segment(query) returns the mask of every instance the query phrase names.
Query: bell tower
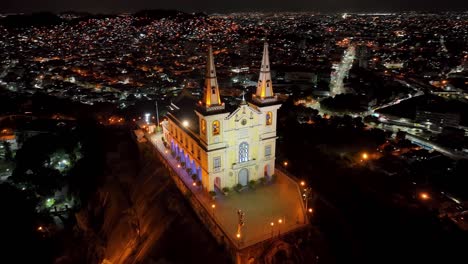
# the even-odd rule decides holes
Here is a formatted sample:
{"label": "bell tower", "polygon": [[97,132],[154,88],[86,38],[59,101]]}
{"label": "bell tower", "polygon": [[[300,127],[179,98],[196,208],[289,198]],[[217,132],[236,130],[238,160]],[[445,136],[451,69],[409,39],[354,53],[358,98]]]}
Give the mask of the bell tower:
{"label": "bell tower", "polygon": [[220,110],[224,109],[224,104],[221,102],[219,89],[213,55],[211,44],[208,48],[207,61],[205,79],[204,92],[202,100],[200,103],[204,107],[206,111],[216,110]]}
{"label": "bell tower", "polygon": [[251,105],[258,109],[260,117],[259,122],[260,130],[259,128],[260,139],[256,146],[258,146],[259,160],[258,164],[261,169],[258,170],[258,177],[268,177],[274,174],[275,168],[276,135],[277,119],[277,110],[281,107],[281,103],[273,91],[271,76],[268,45],[265,41],[263,52],[263,55],[260,70],[259,78],[257,86],[256,93],[252,95]]}
{"label": "bell tower", "polygon": [[270,103],[276,101],[277,99],[273,92],[270,67],[268,47],[268,43],[264,43],[263,55],[260,69],[260,73],[256,91],[255,95],[253,97],[254,102],[262,104],[263,103]]}

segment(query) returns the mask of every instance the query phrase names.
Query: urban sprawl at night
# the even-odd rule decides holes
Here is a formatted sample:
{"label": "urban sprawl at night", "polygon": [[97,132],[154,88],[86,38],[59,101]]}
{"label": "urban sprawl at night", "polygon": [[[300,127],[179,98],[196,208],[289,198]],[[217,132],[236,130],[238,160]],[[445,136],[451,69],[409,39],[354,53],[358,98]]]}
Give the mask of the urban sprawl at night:
{"label": "urban sprawl at night", "polygon": [[0,13],[0,186],[3,238],[7,253],[0,262],[17,259],[16,263],[265,263],[467,263],[468,234],[468,11],[415,12],[259,12],[212,13],[149,9],[131,13],[97,14],[74,11],[55,13]]}

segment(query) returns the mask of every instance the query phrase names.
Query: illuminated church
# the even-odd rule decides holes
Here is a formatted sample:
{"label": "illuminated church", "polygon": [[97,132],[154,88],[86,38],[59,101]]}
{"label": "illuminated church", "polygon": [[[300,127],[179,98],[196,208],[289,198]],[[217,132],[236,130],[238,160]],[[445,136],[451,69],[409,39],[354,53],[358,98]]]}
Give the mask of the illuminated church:
{"label": "illuminated church", "polygon": [[273,92],[267,43],[265,43],[259,77],[256,92],[248,103],[243,97],[237,108],[229,111],[225,108],[225,104],[221,100],[211,45],[208,51],[204,90],[202,100],[198,101],[182,96],[170,105],[166,121],[163,122],[163,134],[174,155],[180,157],[180,162],[186,164],[202,183],[203,187],[208,191],[221,190],[225,187],[231,188],[239,184],[246,186],[250,180],[258,180],[263,177],[270,178],[275,170],[275,163],[277,112],[281,105],[277,97]]}

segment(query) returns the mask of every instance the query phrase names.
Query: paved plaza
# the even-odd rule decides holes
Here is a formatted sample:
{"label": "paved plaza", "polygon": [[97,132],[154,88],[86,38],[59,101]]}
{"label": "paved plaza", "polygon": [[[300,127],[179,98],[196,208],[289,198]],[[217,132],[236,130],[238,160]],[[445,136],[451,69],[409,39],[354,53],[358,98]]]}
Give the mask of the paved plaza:
{"label": "paved plaza", "polygon": [[[218,194],[214,200],[210,197],[206,191],[202,190],[198,187],[192,185],[192,180],[185,170],[177,167],[178,163],[165,148],[161,140],[161,134],[149,135],[151,142],[179,175],[194,194],[233,242],[237,244],[240,248],[243,248],[290,231],[297,229],[306,225],[306,215],[301,198],[300,190],[297,183],[279,171],[275,172],[277,176],[275,182],[264,186],[259,186],[252,190],[248,188],[240,193],[232,191],[226,196]],[[238,227],[238,218],[237,213],[238,209],[242,210],[245,214],[244,219],[245,223],[241,230],[241,238],[237,239]]]}

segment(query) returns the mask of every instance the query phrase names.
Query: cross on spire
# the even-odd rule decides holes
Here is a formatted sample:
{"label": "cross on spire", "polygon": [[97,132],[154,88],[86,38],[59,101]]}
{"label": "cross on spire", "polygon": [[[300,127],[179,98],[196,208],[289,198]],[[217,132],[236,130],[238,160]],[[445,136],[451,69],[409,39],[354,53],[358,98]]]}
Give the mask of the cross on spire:
{"label": "cross on spire", "polygon": [[246,104],[245,95],[245,91],[242,91],[242,99],[241,104]]}

